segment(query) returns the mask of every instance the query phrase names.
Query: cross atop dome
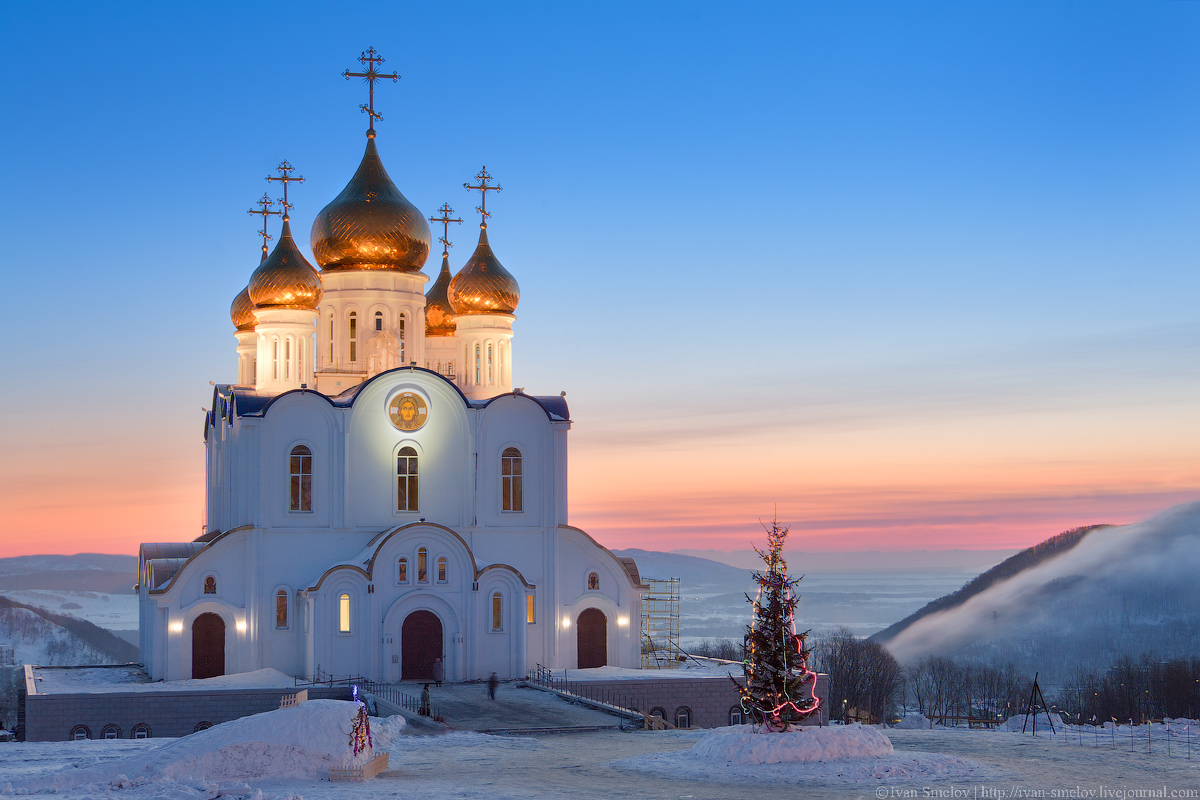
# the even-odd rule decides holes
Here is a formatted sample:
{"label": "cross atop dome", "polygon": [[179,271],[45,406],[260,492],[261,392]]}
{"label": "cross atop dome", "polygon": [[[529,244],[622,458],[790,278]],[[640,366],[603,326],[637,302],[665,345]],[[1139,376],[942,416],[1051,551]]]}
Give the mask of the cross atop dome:
{"label": "cross atop dome", "polygon": [[293,182],[301,183],[305,180],[303,176],[291,176],[290,173],[296,169],[285,160],[277,167],[277,171],[281,173],[279,177],[273,176],[266,176],[267,181],[277,181],[282,183],[283,187],[283,197],[280,201],[282,208],[283,221],[289,221],[289,210],[294,206],[288,202],[288,183]]}
{"label": "cross atop dome", "polygon": [[474,186],[464,182],[463,186],[470,191],[479,190],[481,193],[481,206],[475,208],[481,215],[481,225],[486,228],[486,219],[491,216],[486,210],[486,191],[502,191],[502,186],[498,185],[492,186],[487,183],[494,178],[486,171],[486,166],[482,166],[480,172],[474,177],[480,184]]}
{"label": "cross atop dome", "polygon": [[263,229],[258,233],[263,237],[262,252],[262,257],[265,261],[268,251],[268,247],[267,242],[273,238],[267,231],[267,220],[270,215],[280,215],[284,212],[268,210],[274,203],[265,192],[263,196],[257,203],[260,207],[260,210],[251,209],[247,210],[247,214],[257,214],[262,216]]}
{"label": "cross atop dome", "polygon": [[367,134],[369,138],[374,138],[375,133],[374,126],[374,120],[382,120],[382,115],[374,110],[373,102],[375,81],[389,78],[396,82],[400,76],[396,73],[387,74],[376,71],[376,65],[384,63],[384,59],[376,53],[373,47],[370,47],[360,55],[360,62],[366,66],[366,71],[361,73],[351,72],[347,69],[341,74],[348,80],[352,77],[359,77],[365,79],[369,85],[369,103],[360,105],[360,110],[369,114],[370,122]]}
{"label": "cross atop dome", "polygon": [[454,211],[446,202],[438,210],[443,216],[428,218],[430,222],[439,222],[443,224],[444,228],[443,236],[438,239],[444,244],[444,255],[448,254],[448,247],[453,245],[448,239],[448,225],[452,222],[461,224],[463,219],[457,219],[449,217]]}

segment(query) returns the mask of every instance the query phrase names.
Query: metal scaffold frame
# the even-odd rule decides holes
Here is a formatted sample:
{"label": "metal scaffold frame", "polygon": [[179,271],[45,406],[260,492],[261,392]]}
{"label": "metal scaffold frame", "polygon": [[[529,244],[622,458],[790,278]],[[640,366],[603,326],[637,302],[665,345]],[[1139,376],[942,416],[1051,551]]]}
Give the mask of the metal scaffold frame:
{"label": "metal scaffold frame", "polygon": [[641,621],[641,668],[646,669],[679,669],[680,595],[680,578],[664,579],[645,579],[647,590],[642,604]]}

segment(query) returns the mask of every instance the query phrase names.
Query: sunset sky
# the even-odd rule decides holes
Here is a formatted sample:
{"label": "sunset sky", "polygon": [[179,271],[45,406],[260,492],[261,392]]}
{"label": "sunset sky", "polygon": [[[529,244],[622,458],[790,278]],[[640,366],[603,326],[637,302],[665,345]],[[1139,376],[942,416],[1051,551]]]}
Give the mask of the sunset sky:
{"label": "sunset sky", "polygon": [[707,3],[9,4],[0,19],[0,65],[3,69],[0,181],[6,381],[0,397],[0,556],[52,552],[135,552],[138,542],[190,540],[202,532],[202,413],[215,383],[237,378],[229,304],[259,261],[258,219],[246,214],[284,158],[307,180],[292,190],[294,231],[305,255],[312,218],[346,183],[362,155],[366,86],[340,76],[371,45],[402,78],[378,88],[380,153],[395,183],[428,216],[447,201],[469,222],[450,232],[455,270],[473,249],[476,200],[461,187],[484,163],[505,190],[489,199],[491,246],[522,287],[514,344],[514,383],[535,395],[566,391],[571,408],[571,520],[610,547],[745,549],[775,511],[794,531],[788,547],[817,551],[1022,548],[1078,524],[1134,521],[1200,493],[1200,1],[880,2]]}

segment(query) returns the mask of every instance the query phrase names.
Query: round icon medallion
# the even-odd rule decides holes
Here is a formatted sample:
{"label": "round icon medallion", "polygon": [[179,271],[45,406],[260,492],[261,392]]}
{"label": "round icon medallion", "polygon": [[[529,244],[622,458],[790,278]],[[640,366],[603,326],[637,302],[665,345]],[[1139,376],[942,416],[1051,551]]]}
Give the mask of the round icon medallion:
{"label": "round icon medallion", "polygon": [[391,399],[388,406],[388,412],[390,420],[394,426],[400,430],[408,432],[419,430],[428,420],[428,406],[422,397],[412,392],[401,392]]}

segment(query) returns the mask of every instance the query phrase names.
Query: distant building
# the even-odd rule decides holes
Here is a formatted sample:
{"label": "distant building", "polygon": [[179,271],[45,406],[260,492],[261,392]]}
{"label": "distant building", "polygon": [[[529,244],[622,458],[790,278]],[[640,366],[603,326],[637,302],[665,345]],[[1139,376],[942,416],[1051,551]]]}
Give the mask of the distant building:
{"label": "distant building", "polygon": [[[425,214],[407,200],[384,170],[371,127],[361,163],[344,190],[315,216],[310,239],[317,270],[293,240],[286,194],[291,167],[283,167],[285,203],[279,240],[254,271],[232,305],[239,382],[217,385],[203,425],[207,456],[207,533],[192,543],[142,544],[139,558],[140,649],[153,680],[197,678],[272,667],[296,676],[359,675],[382,681],[429,680],[439,657],[447,680],[521,676],[533,667],[639,666],[639,615],[644,588],[633,560],[621,559],[568,522],[567,439],[572,422],[564,396],[533,396],[514,386],[513,325],[520,287],[490,248],[485,211],[475,252],[453,275],[446,245],[437,281],[425,292],[431,237]],[[490,177],[481,170],[476,187],[486,199]]]}
{"label": "distant building", "polygon": [[14,646],[8,645],[0,645],[0,667],[12,667],[16,666],[16,651]]}

